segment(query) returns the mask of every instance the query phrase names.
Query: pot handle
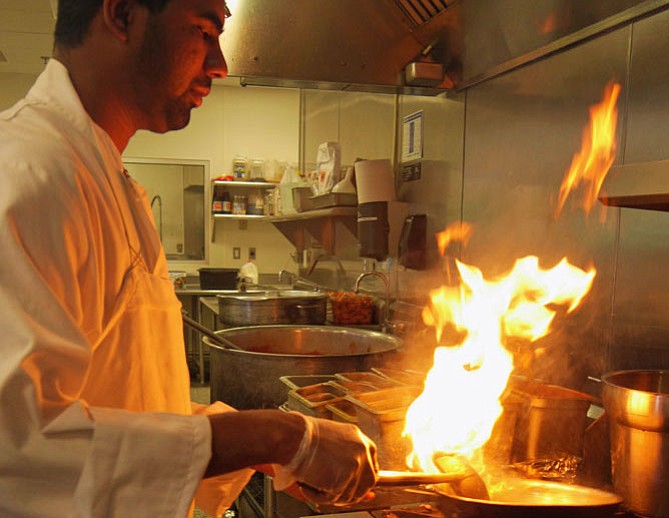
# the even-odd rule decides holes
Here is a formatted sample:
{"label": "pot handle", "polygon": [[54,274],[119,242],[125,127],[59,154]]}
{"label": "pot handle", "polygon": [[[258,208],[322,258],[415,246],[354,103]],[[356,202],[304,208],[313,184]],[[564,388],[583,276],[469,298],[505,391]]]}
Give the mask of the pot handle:
{"label": "pot handle", "polygon": [[296,304],[292,306],[293,310],[293,314],[292,317],[294,320],[298,318],[308,318],[309,316],[307,312],[308,311],[313,309],[317,310],[322,307],[322,303],[315,303],[310,304]]}

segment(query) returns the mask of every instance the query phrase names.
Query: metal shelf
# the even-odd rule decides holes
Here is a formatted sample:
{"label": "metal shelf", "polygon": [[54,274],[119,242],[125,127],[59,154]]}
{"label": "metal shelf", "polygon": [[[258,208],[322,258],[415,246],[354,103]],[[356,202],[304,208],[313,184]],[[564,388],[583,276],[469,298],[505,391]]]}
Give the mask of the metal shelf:
{"label": "metal shelf", "polygon": [[[266,221],[272,223],[295,247],[299,253],[310,247],[310,237],[319,242],[328,253],[335,254],[338,248],[357,242],[357,207],[349,206],[341,206],[274,216],[260,215],[212,214],[214,223],[212,230],[212,241],[215,241],[215,220],[245,220]],[[258,182],[233,182],[249,186],[257,186]],[[232,182],[215,182],[219,183],[232,184]]]}
{"label": "metal shelf", "polygon": [[211,214],[216,219],[225,219],[248,220],[263,220],[270,219],[270,217],[265,215],[240,214],[239,214]]}
{"label": "metal shelf", "polygon": [[669,159],[656,161],[627,164],[612,167],[604,181],[599,199],[601,203],[611,206],[669,212]]}
{"label": "metal shelf", "polygon": [[268,182],[262,181],[232,181],[214,180],[213,184],[217,186],[248,188],[274,188],[279,184],[277,183]]}
{"label": "metal shelf", "polygon": [[353,242],[357,242],[357,207],[333,207],[322,209],[312,210],[288,215],[270,216],[269,220],[296,248],[299,253],[309,247],[309,235],[318,241],[328,253],[335,254],[338,247],[343,247]]}

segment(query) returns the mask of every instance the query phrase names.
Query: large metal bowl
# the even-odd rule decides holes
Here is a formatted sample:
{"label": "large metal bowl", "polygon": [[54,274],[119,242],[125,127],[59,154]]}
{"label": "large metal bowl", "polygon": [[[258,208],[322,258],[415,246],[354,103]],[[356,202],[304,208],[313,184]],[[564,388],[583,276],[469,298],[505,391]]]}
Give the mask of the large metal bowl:
{"label": "large metal bowl", "polygon": [[317,375],[369,370],[373,367],[382,367],[403,343],[400,338],[378,332],[331,326],[311,326],[277,325],[238,327],[215,332],[242,349],[236,350],[221,347],[206,337],[202,340],[210,347],[211,401],[219,400],[239,409],[264,408],[276,408],[286,401],[285,385],[279,380],[280,376],[297,375]]}

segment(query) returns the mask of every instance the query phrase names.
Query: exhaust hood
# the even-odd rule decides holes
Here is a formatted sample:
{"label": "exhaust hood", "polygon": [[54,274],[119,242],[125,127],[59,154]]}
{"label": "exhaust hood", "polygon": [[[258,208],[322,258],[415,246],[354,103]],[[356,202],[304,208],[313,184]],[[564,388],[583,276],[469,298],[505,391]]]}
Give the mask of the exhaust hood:
{"label": "exhaust hood", "polygon": [[599,199],[604,205],[659,211],[669,211],[669,160],[655,161],[612,166],[603,183]]}
{"label": "exhaust hood", "polygon": [[228,0],[233,16],[227,20],[222,43],[231,77],[237,77],[242,85],[258,85],[432,95],[451,90],[462,90],[500,74],[657,11],[669,8],[669,0],[610,0],[593,2],[564,0]]}
{"label": "exhaust hood", "polygon": [[438,35],[444,29],[449,8],[445,0],[239,0],[231,4],[232,16],[227,20],[223,40],[223,51],[228,62],[230,76],[239,77],[241,85],[288,86],[346,90],[413,93],[412,88],[428,89],[419,93],[434,94],[452,87],[443,62],[432,57]]}

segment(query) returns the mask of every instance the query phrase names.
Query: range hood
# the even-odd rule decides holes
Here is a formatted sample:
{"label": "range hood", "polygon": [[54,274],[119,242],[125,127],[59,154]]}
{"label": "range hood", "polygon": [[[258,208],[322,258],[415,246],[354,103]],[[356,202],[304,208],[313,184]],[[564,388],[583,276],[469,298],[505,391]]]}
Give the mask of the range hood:
{"label": "range hood", "polygon": [[603,183],[599,199],[604,205],[659,211],[669,211],[669,160],[655,161],[612,166]]}
{"label": "range hood", "polygon": [[240,84],[434,95],[451,90],[462,90],[480,82],[652,13],[669,7],[669,0],[619,0],[591,1],[557,0],[227,0],[233,15],[226,23],[223,46],[231,77],[239,78]]}
{"label": "range hood", "polygon": [[449,7],[445,0],[240,0],[229,1],[233,16],[226,21],[223,48],[228,64],[230,76],[239,77],[242,85],[286,86],[365,91],[396,92],[414,88],[431,88],[433,93],[452,87],[443,63],[433,58],[434,45],[438,34],[444,30]]}

